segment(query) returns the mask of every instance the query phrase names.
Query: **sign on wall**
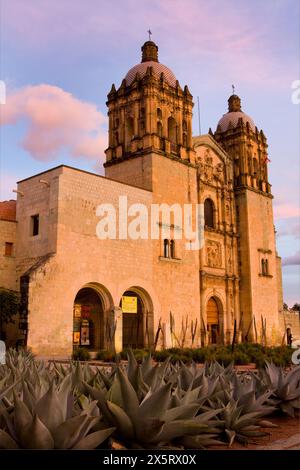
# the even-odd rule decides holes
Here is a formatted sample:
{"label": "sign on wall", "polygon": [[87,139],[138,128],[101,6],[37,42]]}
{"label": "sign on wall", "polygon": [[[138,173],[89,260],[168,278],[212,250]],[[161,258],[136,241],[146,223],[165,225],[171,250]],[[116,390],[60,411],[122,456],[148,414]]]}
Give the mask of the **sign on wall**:
{"label": "sign on wall", "polygon": [[80,344],[83,345],[90,345],[89,330],[89,321],[85,319],[83,320],[82,320],[81,324],[80,339],[81,337]]}
{"label": "sign on wall", "polygon": [[137,313],[137,297],[129,296],[122,296],[122,312],[125,313]]}

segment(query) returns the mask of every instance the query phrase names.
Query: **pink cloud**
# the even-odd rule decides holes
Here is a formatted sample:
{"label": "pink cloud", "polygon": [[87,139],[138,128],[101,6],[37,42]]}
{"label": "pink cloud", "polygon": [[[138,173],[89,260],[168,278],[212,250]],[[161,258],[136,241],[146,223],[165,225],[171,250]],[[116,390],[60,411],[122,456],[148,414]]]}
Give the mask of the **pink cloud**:
{"label": "pink cloud", "polygon": [[291,203],[282,203],[276,204],[276,202],[275,201],[274,208],[274,212],[275,218],[280,219],[292,218],[296,218],[300,217],[300,208],[298,205]]}
{"label": "pink cloud", "polygon": [[291,256],[286,257],[282,260],[282,264],[283,266],[294,265],[300,265],[300,251],[298,251],[298,252]]}
{"label": "pink cloud", "polygon": [[46,161],[56,157],[59,152],[64,150],[74,157],[82,157],[90,159],[103,158],[107,140],[107,134],[103,127],[106,122],[106,117],[92,104],[77,99],[69,93],[58,87],[45,84],[34,86],[29,86],[16,91],[8,96],[6,105],[1,108],[0,125],[15,124],[19,121],[25,119],[28,125],[25,135],[20,145],[37,160]]}

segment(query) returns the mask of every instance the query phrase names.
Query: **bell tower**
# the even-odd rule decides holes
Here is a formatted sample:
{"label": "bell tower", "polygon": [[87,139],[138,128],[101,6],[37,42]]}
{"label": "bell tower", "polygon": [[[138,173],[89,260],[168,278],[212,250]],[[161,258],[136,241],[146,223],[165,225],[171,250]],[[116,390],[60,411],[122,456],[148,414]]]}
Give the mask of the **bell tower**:
{"label": "bell tower", "polygon": [[247,187],[256,189],[267,194],[271,194],[271,187],[268,181],[268,171],[267,164],[269,160],[267,150],[268,147],[266,138],[262,130],[259,131],[250,117],[241,110],[241,98],[233,93],[228,100],[228,113],[224,114],[218,124],[217,129],[214,135],[215,140],[232,156],[234,163],[234,184],[236,188],[241,187]]}
{"label": "bell tower", "polygon": [[274,341],[274,336],[278,330],[278,313],[282,308],[282,298],[278,294],[281,290],[281,258],[277,256],[273,214],[271,186],[268,180],[268,166],[267,140],[262,130],[259,131],[250,117],[242,111],[240,98],[234,94],[228,100],[228,112],[219,120],[214,138],[232,158],[236,217],[238,240],[238,257],[240,284],[240,310],[244,320],[244,328],[252,333],[252,340],[260,341],[264,332]]}
{"label": "bell tower", "polygon": [[146,41],[142,47],[142,61],[129,70],[118,89],[113,85],[108,95],[109,137],[109,145],[106,151],[106,161],[105,166],[106,176],[131,184],[151,189],[152,183],[149,178],[149,164],[147,160],[151,154],[159,154],[185,163],[193,162],[194,154],[192,147],[192,97],[186,85],[182,90],[172,71],[158,61],[158,46],[152,41]]}

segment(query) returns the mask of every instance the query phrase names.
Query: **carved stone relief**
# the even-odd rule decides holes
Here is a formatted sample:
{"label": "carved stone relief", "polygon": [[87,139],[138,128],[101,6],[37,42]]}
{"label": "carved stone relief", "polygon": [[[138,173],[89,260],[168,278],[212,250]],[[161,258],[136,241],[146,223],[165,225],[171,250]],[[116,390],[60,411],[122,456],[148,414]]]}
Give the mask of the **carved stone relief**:
{"label": "carved stone relief", "polygon": [[206,264],[210,267],[216,267],[218,268],[222,267],[222,257],[221,244],[218,242],[211,240],[207,240],[206,243]]}

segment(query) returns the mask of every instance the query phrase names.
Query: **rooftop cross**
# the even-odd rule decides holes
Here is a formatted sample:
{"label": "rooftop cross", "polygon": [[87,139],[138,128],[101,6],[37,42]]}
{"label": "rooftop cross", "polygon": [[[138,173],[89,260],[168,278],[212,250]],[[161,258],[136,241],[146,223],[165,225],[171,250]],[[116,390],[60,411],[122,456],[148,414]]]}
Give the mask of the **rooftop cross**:
{"label": "rooftop cross", "polygon": [[147,31],[149,36],[149,41],[151,41],[151,37],[152,33],[150,29]]}
{"label": "rooftop cross", "polygon": [[236,86],[232,85],[232,90],[234,96],[235,93],[235,87]]}

